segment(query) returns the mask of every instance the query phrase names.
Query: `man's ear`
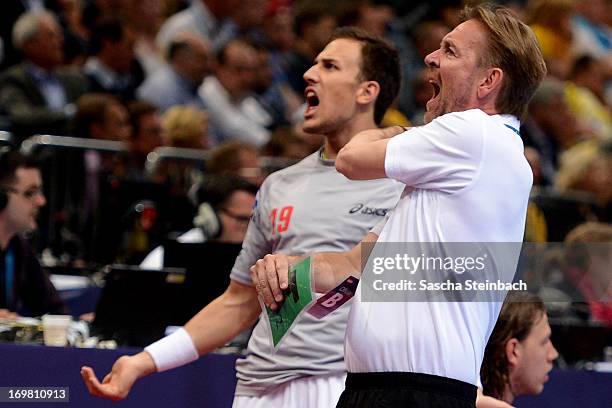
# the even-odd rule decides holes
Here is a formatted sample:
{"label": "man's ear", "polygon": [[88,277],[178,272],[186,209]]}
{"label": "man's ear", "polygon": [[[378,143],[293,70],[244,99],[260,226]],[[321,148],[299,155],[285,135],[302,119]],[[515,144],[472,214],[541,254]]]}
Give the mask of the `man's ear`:
{"label": "man's ear", "polygon": [[492,96],[496,96],[501,89],[504,73],[500,68],[491,68],[486,70],[485,75],[477,89],[477,97],[480,99],[488,99]]}
{"label": "man's ear", "polygon": [[361,83],[357,91],[357,103],[365,105],[367,104],[374,103],[380,92],[380,85],[375,81],[366,81]]}
{"label": "man's ear", "polygon": [[510,366],[514,366],[518,365],[521,356],[520,343],[516,338],[512,338],[506,343],[505,350],[506,358]]}

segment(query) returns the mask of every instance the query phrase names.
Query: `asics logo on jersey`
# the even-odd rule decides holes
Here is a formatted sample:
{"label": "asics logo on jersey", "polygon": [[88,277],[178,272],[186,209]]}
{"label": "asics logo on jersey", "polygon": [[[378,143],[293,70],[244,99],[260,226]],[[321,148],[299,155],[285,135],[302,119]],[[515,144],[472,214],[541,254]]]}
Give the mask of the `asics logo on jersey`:
{"label": "asics logo on jersey", "polygon": [[384,217],[389,210],[385,208],[380,208],[368,207],[361,203],[354,205],[349,211],[349,214],[361,213],[361,214],[381,216]]}

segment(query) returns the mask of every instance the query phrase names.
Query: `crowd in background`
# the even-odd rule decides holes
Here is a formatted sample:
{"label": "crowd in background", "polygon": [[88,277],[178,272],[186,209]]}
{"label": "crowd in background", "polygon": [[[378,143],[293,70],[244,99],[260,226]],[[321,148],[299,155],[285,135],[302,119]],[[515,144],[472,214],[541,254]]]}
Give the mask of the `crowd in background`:
{"label": "crowd in background", "polygon": [[[177,200],[206,174],[241,176],[257,186],[263,181],[262,156],[301,159],[321,147],[322,137],[301,132],[305,82],[302,77],[337,26],[353,25],[388,39],[400,51],[403,81],[399,98],[385,116],[383,125],[422,125],[425,105],[434,92],[426,79],[423,57],[438,48],[442,39],[457,23],[458,15],[465,2],[454,0],[404,2],[397,0],[348,1],[229,0],[3,0],[0,15],[0,128],[11,132],[15,148],[32,135],[47,134],[123,142],[128,154],[120,158],[94,150],[69,159],[83,170],[52,171],[66,182],[45,187],[52,205],[42,229],[44,247],[53,247],[52,256],[69,255],[69,260],[139,262],[168,230],[187,231],[192,225],[188,202]],[[548,76],[534,96],[523,119],[520,132],[526,146],[525,154],[534,172],[534,198],[529,209],[526,239],[533,241],[563,241],[572,228],[585,221],[611,222],[612,216],[612,0],[507,0],[498,2],[512,8],[535,31],[548,66]],[[173,199],[157,204],[167,225],[147,231],[146,239],[139,239],[144,228],[155,223],[140,210],[136,228],[133,224],[110,225],[125,212],[100,211],[100,200],[112,208],[99,177],[112,177],[111,187],[140,181],[170,187]],[[182,164],[170,163],[153,175],[145,171],[149,153],[162,146],[206,150],[206,168],[193,172]],[[83,246],[84,237],[124,244],[99,260]]]}

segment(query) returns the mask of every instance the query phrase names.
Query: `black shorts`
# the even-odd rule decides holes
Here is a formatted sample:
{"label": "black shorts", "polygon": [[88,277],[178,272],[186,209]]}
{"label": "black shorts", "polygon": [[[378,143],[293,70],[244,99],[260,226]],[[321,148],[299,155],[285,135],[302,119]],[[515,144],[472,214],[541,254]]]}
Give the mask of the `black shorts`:
{"label": "black shorts", "polygon": [[375,373],[347,373],[346,386],[337,404],[337,408],[388,408],[392,407],[415,408],[474,408],[476,399],[477,387],[473,385],[458,380],[432,375],[417,373],[395,372],[379,372]]}

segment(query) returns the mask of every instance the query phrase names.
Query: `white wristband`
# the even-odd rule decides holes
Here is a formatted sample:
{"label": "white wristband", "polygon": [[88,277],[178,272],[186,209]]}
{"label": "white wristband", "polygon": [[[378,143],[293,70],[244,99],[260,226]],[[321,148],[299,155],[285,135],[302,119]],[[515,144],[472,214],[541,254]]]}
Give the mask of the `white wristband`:
{"label": "white wristband", "polygon": [[183,327],[173,333],[144,348],[151,356],[156,366],[158,372],[164,371],[184,365],[197,360],[199,356],[196,348],[191,337]]}

